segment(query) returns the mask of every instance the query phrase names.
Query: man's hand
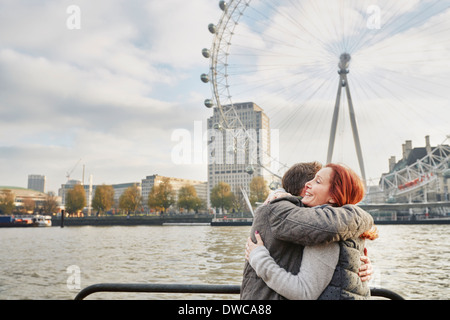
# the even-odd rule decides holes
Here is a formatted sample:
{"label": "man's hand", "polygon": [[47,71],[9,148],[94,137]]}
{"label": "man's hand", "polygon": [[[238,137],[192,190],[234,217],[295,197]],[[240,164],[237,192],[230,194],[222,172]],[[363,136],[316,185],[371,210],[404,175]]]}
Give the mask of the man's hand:
{"label": "man's hand", "polygon": [[367,281],[368,281],[372,278],[373,270],[371,262],[368,256],[367,255],[367,250],[368,249],[364,248],[364,256],[361,256],[360,260],[364,263],[360,266],[358,275],[360,276],[362,282]]}

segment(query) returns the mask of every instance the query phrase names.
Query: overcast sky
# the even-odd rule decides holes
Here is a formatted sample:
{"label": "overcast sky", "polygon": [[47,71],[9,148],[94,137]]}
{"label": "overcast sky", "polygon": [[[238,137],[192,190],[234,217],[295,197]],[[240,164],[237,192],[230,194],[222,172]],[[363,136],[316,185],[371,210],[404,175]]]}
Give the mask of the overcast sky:
{"label": "overcast sky", "polygon": [[[84,164],[86,179],[91,173],[95,184],[139,181],[147,175],[158,174],[185,178],[206,180],[206,167],[201,165],[174,165],[171,159],[171,150],[175,143],[171,141],[172,131],[182,128],[193,131],[194,121],[205,120],[212,112],[203,106],[204,99],[210,97],[210,87],[200,82],[200,74],[208,71],[209,63],[201,54],[201,49],[210,46],[212,37],[207,28],[209,23],[218,19],[220,12],[216,1],[206,0],[181,1],[177,0],[152,1],[144,0],[122,1],[116,0],[58,1],[52,0],[30,1],[10,1],[0,0],[0,185],[26,187],[28,174],[47,175],[48,190],[56,191],[66,180],[66,174],[81,160],[70,177],[81,180]],[[74,15],[69,6],[74,4],[80,9],[80,29],[71,29]]]}
{"label": "overcast sky", "polygon": [[[14,0],[0,0],[0,186],[27,187],[28,174],[41,174],[47,176],[47,191],[55,191],[67,180],[66,174],[73,169],[70,178],[82,180],[83,164],[85,168],[85,181],[92,173],[94,184],[108,184],[141,181],[145,176],[155,174],[206,181],[206,163],[177,164],[173,161],[172,152],[176,143],[171,137],[178,130],[189,130],[194,138],[194,126],[201,120],[203,125],[213,111],[204,107],[203,100],[212,96],[210,86],[200,82],[200,74],[209,71],[209,61],[201,56],[201,48],[209,48],[213,39],[207,28],[208,24],[219,20],[221,13],[216,0],[67,0],[44,0],[36,1]],[[381,160],[377,159],[378,166],[370,165],[370,177],[377,177],[387,170],[387,157],[394,155],[401,156],[401,143],[412,135],[397,136],[394,142],[375,134],[383,144],[375,150]],[[436,132],[421,129],[414,138],[413,146],[423,146],[425,134],[431,134],[433,145],[442,142],[446,132],[438,120]],[[385,62],[379,50],[401,42],[404,50],[406,41],[393,37],[375,45],[380,47],[365,54],[380,65]],[[404,122],[413,114],[405,114],[404,110],[398,113],[400,119],[398,132],[409,126]],[[449,30],[448,14],[441,19],[439,31]],[[439,65],[430,64],[426,72],[433,73]],[[369,112],[361,116],[370,122],[374,114]],[[399,14],[410,9],[399,6],[395,12]],[[424,41],[429,36],[422,32],[417,41]],[[448,112],[437,116],[441,120],[450,118]],[[326,150],[328,138],[320,146],[321,150]],[[369,68],[364,61],[360,62],[361,70]],[[411,8],[421,1],[407,1]],[[293,160],[281,159],[285,163],[292,164]],[[418,118],[425,117],[426,113],[414,115]],[[383,118],[382,114],[376,114],[377,121]],[[412,70],[411,63],[402,65]],[[400,61],[390,61],[392,67]],[[337,90],[333,83],[333,96]],[[76,20],[78,8],[80,20]],[[448,92],[443,96],[448,101]],[[381,154],[383,148],[390,149]],[[376,98],[383,98],[380,92]]]}

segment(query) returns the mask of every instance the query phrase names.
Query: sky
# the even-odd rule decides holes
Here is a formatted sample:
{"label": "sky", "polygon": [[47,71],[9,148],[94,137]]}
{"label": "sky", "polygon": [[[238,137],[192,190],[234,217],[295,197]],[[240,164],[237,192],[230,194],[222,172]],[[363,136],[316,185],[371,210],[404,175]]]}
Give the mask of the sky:
{"label": "sky", "polygon": [[[217,22],[222,14],[216,0],[121,0],[38,0],[0,0],[0,186],[26,187],[28,174],[41,174],[47,177],[47,191],[56,191],[68,178],[88,181],[91,174],[94,184],[110,184],[140,181],[148,175],[158,174],[167,176],[207,181],[206,163],[194,156],[180,164],[174,157],[180,132],[189,133],[192,145],[196,144],[198,152],[206,152],[197,141],[199,124],[204,129],[206,119],[212,115],[212,110],[205,107],[203,101],[211,97],[211,86],[200,81],[200,74],[209,72],[209,61],[201,55],[202,48],[210,48],[213,38],[207,24]],[[416,18],[419,5],[428,5],[431,0],[401,2],[397,7],[385,1],[371,1],[387,13],[381,16],[382,39],[358,48],[361,59],[355,54],[351,74],[354,78],[355,99],[365,100],[366,110],[359,110],[363,143],[378,141],[366,155],[370,177],[378,177],[387,170],[388,159],[392,154],[401,159],[401,143],[413,138],[413,146],[424,146],[424,136],[429,134],[434,145],[444,141],[449,117],[448,109],[449,91],[432,92],[434,96],[442,95],[433,105],[437,107],[427,114],[424,106],[431,101],[422,84],[435,81],[441,84],[434,87],[440,89],[449,70],[434,61],[448,61],[449,43],[440,41],[449,29],[450,14],[444,12],[430,28],[424,21],[420,26],[404,24],[406,30],[383,28],[383,22],[407,20],[409,14]],[[286,136],[296,136],[298,141],[310,141],[321,153],[314,153],[311,145],[305,148],[309,158],[300,157],[301,152],[279,160],[289,165],[300,160],[323,160],[323,154],[327,147],[328,137],[317,140],[286,125]],[[310,49],[331,43],[330,28],[325,22],[310,26],[311,21],[327,21],[329,14],[320,4],[302,13],[312,18],[302,22],[305,29],[319,31],[324,29],[322,40]],[[410,100],[410,109],[395,109],[393,101],[398,100],[384,84],[389,82],[409,84],[399,87]],[[334,82],[326,99],[319,97],[310,100],[335,103],[337,72],[332,69]],[[384,123],[387,117],[380,104],[389,109],[389,122],[379,130],[369,130],[369,135],[362,130],[372,122]],[[376,74],[378,82],[364,83],[365,77],[382,65],[390,72],[383,75]],[[277,111],[267,106],[267,112],[273,119],[273,129],[283,129],[284,120],[276,120]],[[307,67],[319,63],[316,54],[304,54],[301,58]],[[242,100],[254,100],[266,110],[266,100],[262,100],[263,95],[242,96]],[[356,15],[355,22],[372,16],[364,12],[348,11],[347,16]],[[271,44],[265,40],[261,35],[253,34],[255,46]],[[302,70],[304,77],[322,83],[316,67],[314,77],[309,77],[307,68]],[[329,119],[324,120],[312,114],[308,123],[324,122],[329,131]],[[299,148],[283,135],[280,144],[292,149]],[[426,123],[426,129],[412,130],[417,119]],[[368,93],[372,87],[380,87],[376,96]],[[391,135],[383,136],[380,131],[395,129]],[[404,57],[395,55],[400,46],[405,53]],[[423,57],[423,47],[431,48],[427,57]],[[310,43],[315,41],[313,37],[301,40]],[[332,57],[333,69],[339,57]],[[289,109],[281,113],[290,118]],[[304,126],[306,131],[314,131],[312,127]],[[325,112],[330,118],[332,108]],[[425,59],[427,64],[416,64]]]}
{"label": "sky", "polygon": [[[450,1],[420,0],[391,1],[387,0],[343,0],[337,1],[318,0],[314,1],[252,1],[237,25],[231,41],[230,55],[227,61],[229,91],[233,96],[231,100],[238,101],[253,97],[270,117],[271,128],[280,130],[280,159],[288,165],[295,162],[317,160],[325,164],[333,112],[339,84],[338,64],[341,53],[349,53],[351,57],[347,76],[356,119],[368,184],[377,184],[382,173],[388,172],[388,159],[394,155],[398,162],[402,157],[402,144],[411,139],[413,147],[425,147],[425,136],[429,136],[433,146],[443,143],[449,133],[450,95],[448,88],[450,81],[450,36]],[[345,89],[341,96],[336,136],[332,162],[344,163],[360,173],[356,154]],[[222,98],[227,101],[227,90]]]}
{"label": "sky", "polygon": [[[206,166],[173,164],[170,152],[177,141],[172,141],[172,133],[179,129],[193,130],[195,121],[204,121],[212,112],[203,105],[204,99],[210,96],[210,87],[200,81],[200,74],[208,71],[209,63],[201,54],[202,48],[210,46],[212,37],[207,28],[209,23],[218,19],[220,11],[216,1],[205,0],[183,1],[174,0],[156,1],[121,1],[115,0],[75,1],[10,1],[0,0],[0,185],[26,187],[29,174],[41,174],[47,176],[47,190],[55,191],[67,180],[66,175],[72,170],[71,178],[82,180],[84,165],[85,181],[92,175],[94,184],[108,184],[140,181],[148,175],[156,174],[206,181]],[[72,29],[76,22],[72,4],[79,8],[79,29]]]}

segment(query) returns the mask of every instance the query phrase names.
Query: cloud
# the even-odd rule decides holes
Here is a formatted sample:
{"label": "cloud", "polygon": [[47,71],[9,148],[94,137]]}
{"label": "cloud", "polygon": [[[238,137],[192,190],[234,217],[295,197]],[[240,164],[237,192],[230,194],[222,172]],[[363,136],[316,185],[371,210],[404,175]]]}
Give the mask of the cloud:
{"label": "cloud", "polygon": [[28,173],[46,174],[52,191],[65,181],[65,173],[79,158],[99,182],[116,183],[139,180],[148,175],[163,171],[167,175],[171,175],[171,169],[185,178],[206,178],[206,168],[180,172],[170,161],[171,132],[178,128],[191,128],[194,121],[205,120],[209,111],[203,105],[204,96],[209,97],[209,87],[200,82],[199,76],[208,66],[208,61],[201,56],[201,49],[210,45],[212,39],[206,25],[212,20],[216,20],[220,14],[217,4],[207,0],[196,0],[189,2],[175,0],[163,1],[119,0],[75,1],[80,10],[80,29],[70,30],[65,23],[70,15],[66,9],[75,3],[68,1],[42,0],[37,2],[19,1],[1,1],[0,9],[0,109],[0,184],[24,186]]}

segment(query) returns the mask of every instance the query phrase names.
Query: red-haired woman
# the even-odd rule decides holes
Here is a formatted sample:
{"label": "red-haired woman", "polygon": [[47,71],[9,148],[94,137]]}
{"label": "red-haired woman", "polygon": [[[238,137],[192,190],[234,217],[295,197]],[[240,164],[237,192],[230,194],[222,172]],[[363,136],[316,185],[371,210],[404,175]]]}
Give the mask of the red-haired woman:
{"label": "red-haired woman", "polygon": [[[367,299],[370,295],[370,290],[366,282],[361,282],[358,272],[360,265],[360,256],[364,255],[364,249],[365,239],[375,240],[378,236],[377,229],[372,229],[362,234],[359,238],[309,247],[305,248],[300,269],[297,275],[287,272],[274,261],[265,247],[259,234],[255,234],[258,243],[253,243],[250,238],[247,243],[246,258],[259,276],[264,280],[267,285],[279,294],[289,299],[326,299],[330,300],[349,299]],[[360,203],[364,196],[364,185],[355,172],[348,168],[338,164],[328,164],[317,173],[313,180],[306,183],[305,190],[305,195],[302,200],[303,204],[309,207],[326,205],[337,206]]]}

